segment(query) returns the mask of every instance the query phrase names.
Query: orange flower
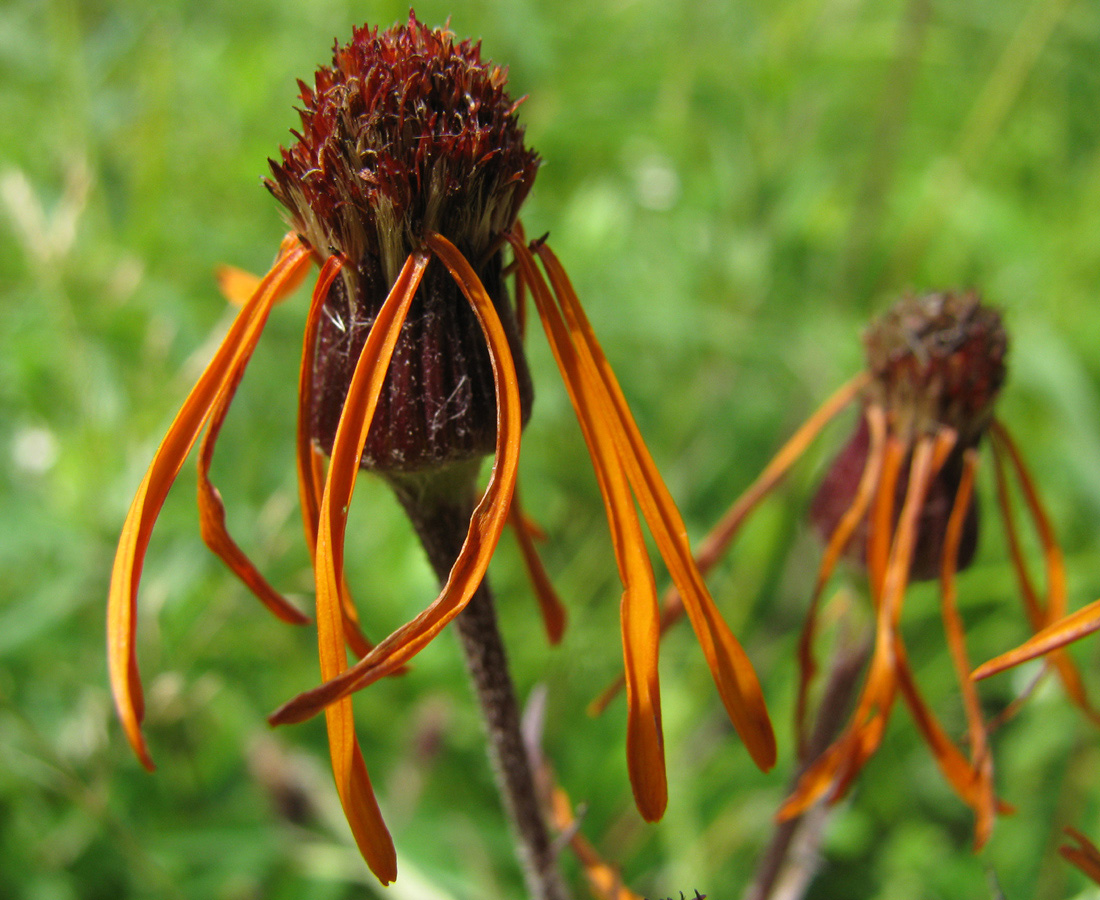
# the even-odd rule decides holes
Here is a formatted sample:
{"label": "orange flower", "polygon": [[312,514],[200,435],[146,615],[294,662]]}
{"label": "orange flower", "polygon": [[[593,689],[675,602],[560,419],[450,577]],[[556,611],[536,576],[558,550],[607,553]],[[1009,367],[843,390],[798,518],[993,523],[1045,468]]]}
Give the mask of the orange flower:
{"label": "orange flower", "polygon": [[[851,719],[833,744],[808,765],[778,815],[794,818],[819,799],[839,800],[879,745],[896,698],[901,695],[946,779],[976,815],[975,842],[979,847],[989,838],[995,813],[1008,809],[995,798],[987,727],[970,674],[963,625],[956,603],[956,576],[973,559],[978,537],[978,508],[971,498],[980,442],[988,434],[993,453],[1000,506],[1027,616],[1034,631],[1063,615],[1066,598],[1062,556],[1032,481],[1006,428],[994,418],[993,407],[1004,380],[1007,339],[998,313],[982,304],[976,294],[938,293],[904,299],[870,327],[865,336],[869,370],[846,383],[801,427],[701,544],[698,566],[705,573],[718,561],[752,510],[778,484],[824,426],[858,397],[863,409],[855,432],[832,464],[811,505],[811,521],[826,543],[800,644],[801,676],[796,710],[800,736],[804,736],[809,687],[815,671],[813,645],[818,601],[842,556],[867,570],[875,617],[874,646],[866,679]],[[944,627],[967,719],[968,757],[948,736],[920,694],[898,626],[909,581],[939,579]],[[1035,589],[1020,548],[1009,498],[1007,466],[1019,484],[1045,550],[1047,582],[1045,598]],[[1092,714],[1078,674],[1064,654],[1052,660],[1073,700]],[[679,599],[672,593],[665,600],[662,627],[668,628],[680,615]],[[595,705],[607,702],[609,691]]]}
{"label": "orange flower", "polygon": [[[222,274],[228,292],[253,289],[224,340],[170,427],[130,508],[116,556],[108,604],[109,669],[116,703],[127,737],[144,765],[153,768],[141,731],[142,705],[134,642],[138,583],[150,533],[168,490],[204,425],[207,429],[199,455],[200,515],[204,540],[277,615],[299,623],[303,618],[265,581],[226,532],[221,500],[206,476],[218,430],[273,304],[291,292],[314,263],[320,267],[307,318],[299,384],[298,475],[306,537],[315,568],[318,635],[323,685],[288,702],[270,718],[276,725],[325,713],[337,789],[361,852],[382,883],[394,880],[397,862],[354,733],[350,694],[403,667],[463,609],[481,582],[505,523],[513,520],[530,568],[541,572],[531,540],[536,530],[519,512],[514,496],[521,430],[531,407],[531,387],[505,274],[513,272],[517,299],[529,290],[569,393],[603,494],[624,591],[621,612],[628,701],[627,765],[638,808],[649,821],[662,816],[667,797],[657,666],[660,623],[655,581],[634,503],[639,506],[690,616],[730,717],[759,766],[773,766],[776,747],[758,681],[746,656],[713,604],[690,551],[683,522],[652,460],[561,264],[542,240],[528,245],[516,216],[538,169],[538,155],[526,148],[503,70],[481,60],[478,46],[429,29],[411,17],[387,32],[357,28],[349,45],[336,47],[332,66],[318,69],[313,88],[301,83],[301,133],[273,167],[268,189],[288,208],[291,229],[271,270],[257,282],[234,270]],[[487,488],[469,519],[466,538],[437,599],[375,647],[361,635],[343,569],[345,518],[360,467],[379,472],[398,492],[466,490],[488,452],[495,457]],[[537,588],[551,634],[559,633],[564,620],[543,572]],[[359,658],[349,668],[347,648]]]}

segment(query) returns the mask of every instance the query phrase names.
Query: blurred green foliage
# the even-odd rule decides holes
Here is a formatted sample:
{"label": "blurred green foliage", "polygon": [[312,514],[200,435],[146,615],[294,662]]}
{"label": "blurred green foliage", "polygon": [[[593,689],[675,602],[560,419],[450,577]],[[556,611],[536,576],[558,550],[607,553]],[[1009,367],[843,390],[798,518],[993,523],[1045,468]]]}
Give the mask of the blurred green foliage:
{"label": "blurred green foliage", "polygon": [[[295,77],[307,77],[362,20],[388,25],[408,15],[402,2],[15,0],[0,7],[0,634],[0,896],[14,900],[121,898],[346,898],[375,892],[335,806],[319,723],[269,734],[263,714],[318,679],[313,634],[276,623],[201,547],[187,468],[158,522],[141,590],[140,652],[149,696],[148,734],[159,773],[144,774],[121,739],[106,686],[102,617],[117,530],[152,449],[231,315],[212,284],[218,262],[265,270],[282,233],[279,211],[258,180],[294,123]],[[999,410],[1033,464],[1066,548],[1074,604],[1100,597],[1100,318],[1095,311],[1100,266],[1100,6],[1090,0],[772,0],[768,2],[425,0],[420,18],[484,40],[485,54],[509,66],[532,144],[546,159],[524,217],[530,234],[551,233],[697,540],[806,414],[861,364],[860,328],[902,291],[973,285],[1003,309],[1013,337],[1010,381]],[[525,504],[551,535],[544,556],[572,617],[563,646],[548,650],[510,538],[492,565],[519,689],[549,686],[545,745],[572,797],[589,805],[584,829],[641,893],[736,898],[749,878],[790,772],[795,640],[819,554],[802,518],[813,481],[844,433],[833,428],[749,527],[711,586],[759,669],[780,735],[782,761],[773,775],[758,774],[730,731],[693,638],[681,629],[665,643],[663,675],[671,802],[663,823],[645,827],[632,809],[623,760],[623,705],[590,720],[584,706],[619,668],[616,577],[594,478],[548,351],[535,334],[530,348],[539,396],[522,457]],[[994,739],[999,791],[1015,808],[980,855],[970,853],[970,816],[945,786],[904,712],[825,833],[824,865],[811,898],[1070,898],[1090,889],[1055,853],[1065,824],[1100,836],[1099,737],[1048,683]],[[421,655],[409,675],[375,686],[356,699],[361,739],[398,845],[401,878],[385,895],[402,900],[495,900],[521,892],[456,646],[443,638]],[[277,309],[227,423],[214,470],[235,532],[269,575],[308,605],[311,585],[293,478],[293,417],[303,298]],[[408,527],[381,485],[364,480],[351,515],[350,578],[372,635],[387,633],[430,601],[434,584]],[[976,662],[1014,645],[1025,633],[1001,533],[989,516],[978,561],[959,584]],[[914,590],[904,624],[918,677],[950,728],[963,728],[934,593]],[[991,711],[1001,708],[1028,679],[1006,675],[982,687]],[[1095,639],[1074,650],[1088,678],[1098,667]],[[860,591],[850,572],[835,587]],[[989,470],[980,486],[992,511]]]}

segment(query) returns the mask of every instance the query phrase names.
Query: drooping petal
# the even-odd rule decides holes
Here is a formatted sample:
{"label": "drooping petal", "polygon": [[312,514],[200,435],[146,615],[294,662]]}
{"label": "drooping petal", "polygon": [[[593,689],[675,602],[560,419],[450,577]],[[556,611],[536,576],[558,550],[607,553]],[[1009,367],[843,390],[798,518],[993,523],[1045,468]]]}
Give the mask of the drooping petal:
{"label": "drooping petal", "polygon": [[[319,515],[315,563],[318,642],[322,677],[327,680],[338,676],[347,669],[343,617],[339,587],[342,576],[346,518],[366,438],[390,359],[404,320],[428,263],[428,254],[421,252],[410,255],[381,309],[363,347],[353,375],[332,448],[332,455]],[[396,856],[392,841],[381,816],[355,735],[351,699],[346,697],[324,709],[335,781],[345,814],[364,859],[383,885],[396,878]]]}
{"label": "drooping petal", "polygon": [[990,424],[990,433],[999,454],[1002,450],[1011,462],[1043,548],[1047,574],[1047,593],[1045,609],[1040,606],[1039,611],[1045,621],[1032,623],[1037,628],[1040,624],[1047,625],[1066,614],[1067,599],[1066,576],[1063,556],[1052,526],[1020,454],[1008,433],[1000,423],[995,420]]}
{"label": "drooping petal", "polygon": [[610,426],[612,420],[602,412],[598,381],[584,371],[581,358],[560,313],[525,244],[512,241],[521,272],[526,279],[588,447],[607,514],[616,561],[624,588],[621,604],[621,619],[628,714],[627,729],[628,772],[638,809],[647,821],[659,820],[667,804],[667,784],[664,759],[658,671],[659,637],[659,613],[655,583],[629,486]]}
{"label": "drooping petal", "polygon": [[307,544],[312,558],[315,551],[320,510],[320,491],[316,488],[320,472],[319,453],[314,453],[314,445],[310,435],[310,407],[313,390],[314,366],[319,325],[327,295],[344,262],[343,256],[335,255],[326,260],[314,288],[304,330],[302,357],[299,376],[299,398],[296,440],[296,456],[300,501]]}
{"label": "drooping petal", "polygon": [[586,379],[598,387],[592,393],[597,418],[607,420],[628,479],[687,612],[729,717],[757,765],[765,771],[773,767],[776,756],[775,738],[758,679],[748,657],[715,606],[692,555],[685,526],[677,508],[647,449],[618,383],[560,263],[544,243],[536,248],[563,312]]}
{"label": "drooping petal", "polygon": [[[881,677],[890,681],[889,693],[891,700],[905,665],[905,653],[899,632],[900,616],[919,533],[919,523],[929,488],[955,442],[954,432],[939,431],[935,436],[924,436],[917,439],[909,465],[909,480],[884,572],[881,578],[881,598],[878,603],[877,636],[876,652],[882,648],[883,666],[891,665],[891,671]],[[891,703],[876,703],[869,711],[870,717],[860,728],[857,752],[849,757],[834,789],[834,796],[839,797],[845,794],[851,782],[880,745]],[[880,510],[893,505],[882,503]],[[890,437],[888,445],[898,438]],[[896,483],[896,471],[891,480]]]}
{"label": "drooping petal", "polygon": [[[870,376],[864,372],[845,384],[825,401],[781,448],[757,478],[734,503],[712,530],[703,538],[695,555],[696,566],[704,577],[720,560],[736,536],[747,517],[782,480],[793,465],[823,428],[852,401],[870,380]],[[661,601],[661,634],[666,632],[683,617],[683,603],[675,584],[669,587]],[[600,715],[623,687],[623,680],[620,676],[593,700],[587,709],[591,715]]]}
{"label": "drooping petal", "polygon": [[288,248],[284,241],[284,248],[273,267],[237,316],[214,356],[187,397],[160,445],[139,487],[125,520],[113,566],[108,602],[107,627],[109,675],[116,706],[129,742],[145,767],[154,768],[139,727],[143,716],[143,701],[134,643],[137,591],[144,559],[152,529],[169,489],[215,405],[225,384],[232,379],[240,348],[254,326],[261,325],[272,305],[286,287],[311,265],[309,251],[298,244]]}
{"label": "drooping petal", "polygon": [[[471,267],[453,245],[440,235],[430,235],[425,242],[448,268],[477,315],[489,348],[497,395],[497,419],[496,456],[486,491],[472,514],[468,533],[441,593],[427,609],[386,638],[350,669],[289,701],[268,717],[271,725],[287,724],[308,719],[330,704],[395,671],[418,653],[463,609],[481,581],[507,519],[518,466],[519,442],[522,428],[519,391],[506,334],[490,298]],[[330,475],[337,462],[334,448]]]}
{"label": "drooping petal", "polygon": [[864,411],[869,433],[869,442],[865,464],[850,506],[841,517],[829,539],[822,557],[799,643],[799,661],[800,675],[796,706],[795,720],[799,735],[799,746],[805,748],[806,726],[809,688],[816,671],[813,647],[818,609],[821,597],[837,563],[851,539],[857,527],[866,517],[881,472],[886,436],[886,415],[881,405],[871,404]]}
{"label": "drooping petal", "polygon": [[[299,400],[296,439],[296,456],[300,503],[307,546],[310,554],[311,562],[315,562],[318,524],[320,513],[320,500],[325,480],[323,454],[310,437],[310,427],[314,369],[319,325],[330,288],[346,262],[342,255],[336,254],[327,260],[320,273],[314,288],[304,331],[302,358],[299,377]],[[363,634],[345,576],[342,572],[339,583],[340,604],[343,617],[346,642],[351,650],[361,659],[373,646]]]}
{"label": "drooping petal", "polygon": [[903,643],[899,640],[896,648],[899,691],[909,708],[915,722],[942,773],[961,800],[973,810],[975,815],[975,851],[981,849],[991,836],[994,819],[997,813],[1006,814],[1013,812],[1013,807],[998,800],[993,786],[992,755],[984,738],[971,748],[971,759],[967,759],[947,734],[921,696],[908,662]]}
{"label": "drooping petal", "polygon": [[[247,333],[239,348],[232,375],[222,388],[212,411],[199,449],[197,490],[201,535],[208,548],[223,561],[254,595],[280,619],[295,624],[304,624],[310,620],[291,604],[268,582],[227,531],[225,509],[219,490],[209,481],[209,471],[218,436],[231,402],[260,336],[264,322],[261,318]],[[273,299],[273,303],[298,286],[301,278],[288,279],[281,291]],[[237,289],[243,289],[247,282],[239,279]],[[259,280],[250,275],[258,286]]]}
{"label": "drooping petal", "polygon": [[894,434],[889,434],[884,451],[881,475],[871,516],[868,553],[869,569],[872,556],[882,554],[877,545],[885,544],[889,549],[880,575],[870,571],[873,592],[877,597],[875,646],[866,681],[856,708],[844,732],[800,778],[795,790],[778,812],[779,819],[795,818],[828,792],[834,801],[841,797],[880,743],[891,711],[897,686],[897,619],[907,583],[920,513],[928,487],[935,475],[933,438],[925,437],[918,441],[912,456],[908,486],[895,533],[893,526],[893,509],[896,486],[907,448],[903,441]]}
{"label": "drooping petal", "polygon": [[534,543],[535,539],[544,536],[534,523],[525,516],[520,504],[518,487],[514,490],[509,517],[509,522],[516,537],[529,578],[534,588],[549,642],[556,646],[561,640],[566,624],[567,614],[544,568]]}
{"label": "drooping petal", "polygon": [[[1053,625],[1066,616],[1067,594],[1064,559],[1052,527],[1022,457],[1007,430],[995,419],[990,426],[999,502],[1012,558],[1032,629],[1037,633]],[[1047,579],[1046,605],[1041,604],[1029,578],[1015,531],[1014,519],[1003,469],[1002,455],[1007,457],[1012,466],[1043,548]],[[1090,702],[1081,675],[1067,653],[1060,649],[1052,649],[1046,658],[1057,672],[1071,701],[1094,722],[1100,723],[1100,714]],[[1084,614],[1069,627],[1071,631],[1080,626],[1088,614]],[[993,669],[986,670],[983,665],[981,678],[993,674]],[[999,664],[997,671],[1008,666]]]}
{"label": "drooping petal", "polygon": [[979,849],[989,840],[998,806],[993,784],[992,755],[989,748],[988,733],[976,688],[969,676],[970,665],[965,643],[965,631],[956,598],[956,568],[965,522],[971,502],[977,459],[977,451],[971,447],[964,452],[963,469],[945,535],[941,576],[941,606],[947,642],[959,682],[968,725],[972,795],[966,800],[975,812],[975,849]]}

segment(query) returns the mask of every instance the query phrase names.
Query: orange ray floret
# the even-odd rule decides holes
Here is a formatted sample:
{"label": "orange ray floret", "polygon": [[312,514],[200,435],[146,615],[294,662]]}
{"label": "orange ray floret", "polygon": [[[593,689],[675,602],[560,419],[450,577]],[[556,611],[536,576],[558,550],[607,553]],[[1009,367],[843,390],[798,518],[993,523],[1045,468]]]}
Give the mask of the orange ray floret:
{"label": "orange ray floret", "polygon": [[599,419],[607,416],[615,427],[611,430],[630,484],[688,614],[727,713],[757,765],[765,771],[773,767],[776,756],[775,739],[758,679],[749,659],[716,608],[693,557],[682,518],[647,449],[617,381],[561,265],[545,243],[536,246],[565,317],[587,377],[594,385]]}
{"label": "orange ray floret", "polygon": [[[300,503],[307,545],[310,555],[311,563],[315,563],[318,523],[320,516],[320,498],[324,484],[324,455],[310,437],[310,403],[313,391],[313,382],[319,323],[329,291],[347,261],[338,253],[327,260],[318,277],[313,293],[304,331],[302,358],[299,379],[299,399],[296,435],[296,456]],[[341,572],[339,591],[346,640],[350,649],[361,659],[373,646],[362,633],[357,613],[345,577]]]}
{"label": "orange ray floret", "polygon": [[560,643],[567,621],[567,614],[547,574],[535,545],[535,540],[545,540],[545,535],[541,528],[524,514],[519,499],[518,485],[514,492],[508,520],[516,537],[527,573],[534,589],[549,642],[553,645]]}
{"label": "orange ray floret", "polygon": [[[209,470],[218,436],[231,402],[256,344],[260,332],[256,330],[254,339],[243,347],[237,367],[213,409],[199,450],[197,486],[201,536],[208,548],[224,562],[255,596],[280,618],[294,624],[303,624],[309,619],[291,605],[263,576],[227,531],[225,509],[219,492],[209,479]],[[223,291],[234,289],[241,290],[251,285],[254,291],[262,279],[250,276],[237,278],[232,285],[222,284]],[[307,267],[303,267],[297,276],[287,281],[275,302],[298,287],[307,272]],[[330,284],[331,280],[323,271],[317,287]]]}
{"label": "orange ray floret", "polygon": [[[800,778],[796,789],[780,809],[777,817],[785,819],[800,815],[811,805],[831,790],[833,797],[839,797],[855,775],[878,746],[892,707],[897,684],[895,674],[895,644],[896,636],[893,609],[895,602],[886,592],[886,573],[891,567],[889,563],[876,574],[869,560],[880,555],[876,546],[868,547],[869,567],[876,612],[875,646],[866,681],[856,708],[845,731]],[[896,550],[889,555],[908,569],[909,557],[900,553],[904,549],[900,537],[891,540],[895,488],[905,452],[904,444],[895,435],[889,435],[884,448],[880,479],[872,512],[872,522],[886,524],[885,532],[872,526],[870,537],[880,536],[871,543],[879,545],[893,544]],[[914,507],[909,498],[916,497],[921,479],[911,476],[906,506],[911,514]],[[920,459],[925,468],[930,462],[930,445],[923,441]],[[912,468],[917,471],[917,453]]]}
{"label": "orange ray floret", "polygon": [[266,322],[270,309],[302,276],[312,262],[308,249],[289,239],[283,243],[278,259],[238,314],[214,356],[184,402],[157,451],[139,487],[126,518],[114,562],[108,599],[107,629],[109,674],[115,703],[128,740],[144,766],[150,770],[154,767],[140,729],[144,708],[134,644],[137,592],[146,551],[155,520],[183,463],[213,411],[230,395]]}
{"label": "orange ray floret", "polygon": [[[339,423],[319,515],[315,562],[318,639],[322,677],[331,680],[347,668],[343,612],[339,590],[343,569],[343,549],[346,518],[364,444],[377,401],[400,329],[429,260],[425,252],[410,256],[372,326],[353,375]],[[355,734],[351,698],[345,698],[325,709],[333,772],[340,799],[357,844],[371,869],[384,885],[396,878],[396,852],[380,813]]]}
{"label": "orange ray floret", "polygon": [[817,667],[813,652],[813,645],[820,599],[838,561],[849,544],[856,529],[866,516],[879,480],[886,439],[886,415],[880,406],[869,406],[864,412],[870,437],[867,459],[851,504],[842,516],[828,540],[818,571],[799,642],[799,660],[800,676],[796,703],[795,722],[799,737],[799,756],[804,756],[807,739],[807,722],[810,685],[816,673]]}
{"label": "orange ray floret", "polygon": [[655,581],[618,447],[611,431],[612,417],[600,406],[599,382],[583,371],[578,347],[571,339],[563,319],[525,244],[512,243],[575,410],[592,461],[608,518],[616,560],[624,588],[620,615],[627,686],[627,759],[630,779],[637,807],[646,821],[655,821],[663,815],[667,799],[658,669],[659,621]]}
{"label": "orange ray floret", "polygon": [[[1035,635],[1023,645],[982,665],[972,675],[979,680],[1044,654],[1057,673],[1071,701],[1095,723],[1100,723],[1100,715],[1089,699],[1079,671],[1062,647],[1100,627],[1100,601],[1067,616],[1067,592],[1064,559],[1049,519],[1021,455],[1004,426],[995,420],[989,427],[993,442],[998,501],[1001,507],[1010,553],[1028,618]],[[1007,457],[1021,490],[1043,549],[1046,572],[1046,603],[1042,603],[1028,573],[1016,530],[1004,469],[1003,457]]]}

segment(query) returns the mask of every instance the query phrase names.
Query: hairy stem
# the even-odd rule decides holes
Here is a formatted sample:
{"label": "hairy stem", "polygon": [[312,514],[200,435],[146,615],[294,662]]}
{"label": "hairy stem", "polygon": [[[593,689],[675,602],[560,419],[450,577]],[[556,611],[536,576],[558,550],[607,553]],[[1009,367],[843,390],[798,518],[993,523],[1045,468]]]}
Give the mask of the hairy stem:
{"label": "hairy stem", "polygon": [[[771,840],[759,859],[754,878],[743,896],[743,900],[800,900],[808,889],[820,865],[820,846],[831,808],[825,803],[818,803],[802,815],[777,824]],[[826,750],[842,726],[856,692],[859,676],[869,657],[870,643],[864,638],[853,642],[842,640],[826,684],[804,759],[791,783],[796,786],[803,771]]]}
{"label": "hairy stem", "polygon": [[[484,580],[455,622],[486,729],[497,785],[512,828],[518,854],[531,900],[569,900],[569,893],[559,871],[556,855],[541,811],[530,762],[520,730],[520,711],[496,617],[491,590]],[[462,471],[433,476],[389,478],[421,541],[437,577],[444,582],[461,548],[474,504],[473,478]]]}

